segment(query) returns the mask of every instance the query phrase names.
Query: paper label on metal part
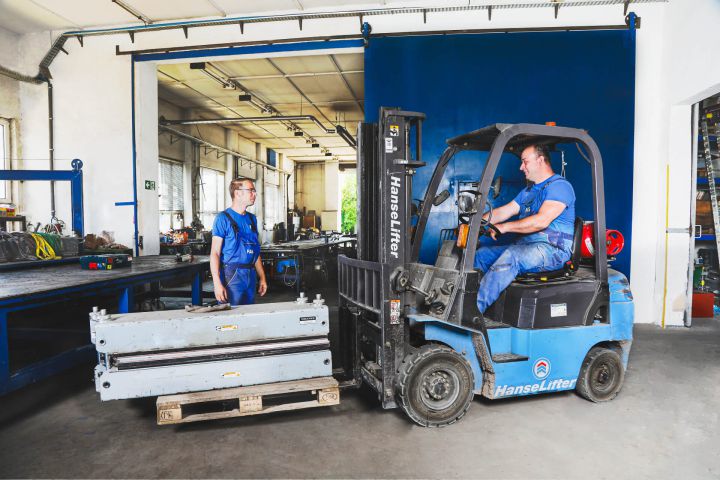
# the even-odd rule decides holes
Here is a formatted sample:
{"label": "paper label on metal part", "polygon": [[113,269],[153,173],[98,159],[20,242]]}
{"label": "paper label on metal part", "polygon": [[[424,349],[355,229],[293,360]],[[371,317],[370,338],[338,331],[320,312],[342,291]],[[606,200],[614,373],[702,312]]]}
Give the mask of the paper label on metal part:
{"label": "paper label on metal part", "polygon": [[394,300],[390,299],[390,324],[400,324],[400,300]]}
{"label": "paper label on metal part", "polygon": [[390,136],[393,137],[398,137],[399,135],[399,125],[390,125],[389,128]]}
{"label": "paper label on metal part", "polygon": [[551,317],[556,317],[567,316],[567,304],[563,303],[564,304],[551,304]]}
{"label": "paper label on metal part", "polygon": [[393,151],[393,139],[390,137],[386,137],[385,140],[385,152],[388,153],[392,153]]}
{"label": "paper label on metal part", "polygon": [[215,327],[217,331],[221,332],[228,331],[233,331],[238,330],[238,326],[236,325],[219,325]]}

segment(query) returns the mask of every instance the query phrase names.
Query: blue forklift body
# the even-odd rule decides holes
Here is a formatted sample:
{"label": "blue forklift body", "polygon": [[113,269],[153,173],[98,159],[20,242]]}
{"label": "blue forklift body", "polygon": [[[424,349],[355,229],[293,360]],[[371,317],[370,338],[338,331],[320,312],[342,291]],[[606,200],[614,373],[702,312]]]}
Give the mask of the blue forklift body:
{"label": "blue forklift body", "polygon": [[[501,158],[519,158],[526,147],[543,145],[552,153],[563,143],[575,146],[589,166],[593,204],[591,232],[594,239],[606,238],[603,171],[599,147],[584,129],[533,124],[494,124],[447,140],[448,145],[435,165],[423,199],[412,198],[412,180],[417,170],[425,165],[422,159],[422,113],[382,107],[378,124],[360,124],[358,132],[358,258],[339,257],[340,324],[347,327],[342,338],[345,368],[355,384],[365,384],[376,392],[383,408],[401,407],[414,422],[427,427],[443,427],[461,419],[477,394],[493,399],[576,389],[581,396],[593,402],[612,400],[621,388],[631,346],[634,309],[628,282],[624,275],[609,268],[605,241],[595,241],[593,258],[580,259],[584,219],[575,217],[571,256],[561,269],[518,276],[487,310],[479,311],[476,299],[482,273],[475,268],[475,253],[484,246],[479,239],[493,227],[490,194],[501,189],[496,174]],[[454,195],[446,187],[445,174],[455,154],[466,151],[488,152],[476,182],[456,193],[457,212],[444,203]],[[420,261],[420,251],[431,214],[449,215],[457,216],[457,227],[441,232],[439,251],[433,266]]]}
{"label": "blue forklift body", "polygon": [[596,322],[588,326],[564,327],[534,330],[517,328],[488,329],[491,354],[508,353],[525,356],[528,360],[503,363],[491,360],[495,376],[492,388],[483,391],[484,375],[480,359],[483,352],[478,352],[473,341],[473,335],[479,332],[465,327],[440,321],[427,315],[410,315],[410,321],[424,324],[425,340],[445,344],[466,358],[473,369],[476,394],[480,394],[492,399],[530,395],[575,389],[582,364],[588,353],[593,347],[601,345],[616,349],[620,355],[626,368],[632,340],[632,329],[634,321],[634,311],[633,300],[626,277],[622,273],[609,269],[610,307],[609,323]]}

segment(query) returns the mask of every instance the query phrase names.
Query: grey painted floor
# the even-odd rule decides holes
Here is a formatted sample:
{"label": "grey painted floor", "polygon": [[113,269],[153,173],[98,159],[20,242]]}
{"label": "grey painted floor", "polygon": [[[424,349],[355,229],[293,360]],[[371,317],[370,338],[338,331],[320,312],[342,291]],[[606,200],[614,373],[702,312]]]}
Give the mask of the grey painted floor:
{"label": "grey painted floor", "polygon": [[557,478],[720,478],[720,320],[697,321],[692,329],[661,330],[650,325],[637,325],[625,386],[615,401],[595,405],[570,392],[492,402],[476,398],[467,415],[456,425],[442,429],[425,429],[413,425],[398,411],[382,411],[373,396],[363,390],[344,393],[340,406],[178,426],[155,426],[154,399],[100,403],[91,383],[91,366],[85,366],[0,399],[0,477],[189,477],[296,477]]}

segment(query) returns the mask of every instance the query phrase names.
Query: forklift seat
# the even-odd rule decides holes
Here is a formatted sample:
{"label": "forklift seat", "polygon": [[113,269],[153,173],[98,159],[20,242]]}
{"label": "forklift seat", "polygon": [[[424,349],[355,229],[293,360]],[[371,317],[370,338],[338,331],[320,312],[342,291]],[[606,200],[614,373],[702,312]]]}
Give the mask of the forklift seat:
{"label": "forklift seat", "polygon": [[516,281],[545,281],[549,280],[567,278],[574,275],[580,265],[581,243],[582,239],[583,219],[579,217],[575,217],[573,242],[571,252],[571,258],[564,265],[561,269],[550,271],[527,273],[521,275],[516,278]]}

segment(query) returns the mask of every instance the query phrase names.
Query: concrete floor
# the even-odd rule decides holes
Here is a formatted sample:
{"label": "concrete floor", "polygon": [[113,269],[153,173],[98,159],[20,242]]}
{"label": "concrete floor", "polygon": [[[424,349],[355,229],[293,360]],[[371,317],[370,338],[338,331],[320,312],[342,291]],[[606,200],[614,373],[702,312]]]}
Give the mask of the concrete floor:
{"label": "concrete floor", "polygon": [[[0,398],[0,477],[61,477],[106,478],[130,477],[235,478],[239,477],[466,478],[720,478],[720,320],[697,321],[691,329],[662,330],[651,325],[637,325],[625,386],[615,401],[595,405],[570,392],[496,401],[476,399],[465,417],[458,424],[442,429],[426,429],[413,425],[399,410],[383,411],[368,390],[344,392],[340,406],[184,425],[158,427],[155,423],[154,399],[100,403],[92,383],[92,365],[82,366],[57,377]],[[262,300],[278,300],[291,294],[277,294]]]}

